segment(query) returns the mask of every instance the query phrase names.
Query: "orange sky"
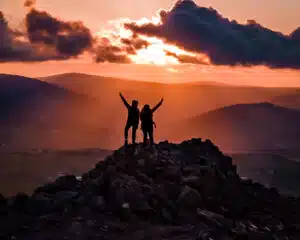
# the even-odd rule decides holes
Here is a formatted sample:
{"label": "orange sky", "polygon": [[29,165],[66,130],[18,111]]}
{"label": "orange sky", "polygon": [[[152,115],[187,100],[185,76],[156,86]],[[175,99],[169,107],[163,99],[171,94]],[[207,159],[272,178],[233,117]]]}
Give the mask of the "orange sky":
{"label": "orange sky", "polygon": [[[10,63],[0,64],[0,73],[11,73],[34,77],[48,75],[65,72],[81,72],[101,75],[122,77],[140,80],[169,81],[177,82],[192,81],[219,81],[228,83],[239,84],[271,86],[300,86],[300,71],[292,70],[271,70],[264,67],[235,67],[237,68],[196,65],[166,65],[160,66],[128,64],[96,64],[84,57],[81,59],[64,62],[30,63]],[[36,8],[46,10],[54,16],[58,16],[65,20],[81,20],[95,33],[104,28],[109,28],[108,21],[122,18],[139,19],[144,17],[151,18],[159,8],[169,9],[175,1],[167,0],[87,0],[83,1],[79,0],[38,0]],[[195,1],[202,6],[211,6],[219,11],[222,15],[231,19],[235,19],[242,24],[248,19],[254,19],[261,24],[274,30],[277,30],[287,34],[300,26],[300,4],[299,0],[291,0],[287,1],[275,0],[200,0]],[[13,26],[20,26],[26,10],[23,6],[23,0],[0,0],[0,8]]]}

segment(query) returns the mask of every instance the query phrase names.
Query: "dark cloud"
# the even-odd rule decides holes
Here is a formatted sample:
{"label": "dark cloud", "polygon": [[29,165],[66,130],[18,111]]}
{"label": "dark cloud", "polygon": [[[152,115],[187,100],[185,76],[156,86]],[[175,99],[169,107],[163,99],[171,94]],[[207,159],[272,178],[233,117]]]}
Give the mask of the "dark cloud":
{"label": "dark cloud", "polygon": [[212,64],[221,65],[245,65],[249,66],[254,65],[265,65],[272,68],[291,68],[300,69],[300,30],[298,29],[290,35],[285,35],[279,32],[273,31],[264,27],[252,20],[243,25],[223,17],[215,10],[211,8],[198,7],[192,0],[179,1],[170,11],[160,11],[161,24],[157,25],[153,24],[148,24],[140,25],[134,22],[125,24],[125,27],[137,34],[159,37],[170,43],[175,44],[187,50],[203,53],[209,57]]}
{"label": "dark cloud", "polygon": [[130,63],[131,61],[128,57],[119,47],[111,46],[99,46],[96,50],[96,57],[95,59],[97,63],[102,62],[121,63]]}
{"label": "dark cloud", "polygon": [[95,58],[96,62],[101,62],[122,63],[130,63],[132,62],[130,58],[129,59],[129,55],[134,55],[138,52],[136,51],[145,48],[147,48],[150,44],[149,42],[141,38],[136,34],[134,34],[129,38],[121,38],[120,40],[120,44],[116,45],[112,44],[110,40],[106,38],[98,39],[98,42],[96,47],[94,51],[96,56]]}
{"label": "dark cloud", "polygon": [[18,31],[15,31],[8,27],[8,23],[4,17],[3,13],[0,10],[0,62],[14,62],[21,61],[30,62],[39,61],[43,61],[51,59],[60,60],[63,58],[57,55],[53,49],[46,49],[40,45],[33,45],[25,39],[21,38],[25,35]]}
{"label": "dark cloud", "polygon": [[92,36],[88,28],[87,28],[80,22],[65,22],[54,18],[46,12],[41,12],[33,9],[26,15],[26,24],[27,32],[24,33],[19,31],[12,30],[9,26],[2,12],[0,12],[0,62],[32,62],[54,60],[66,60],[79,55],[92,47],[93,41]]}
{"label": "dark cloud", "polygon": [[[116,46],[108,39],[95,39],[88,28],[80,21],[74,22],[63,21],[50,15],[49,13],[31,8],[27,15],[25,20],[26,26],[26,32],[14,31],[10,28],[2,13],[0,11],[0,62],[13,62],[24,61],[29,62],[55,60],[65,60],[76,57],[86,51],[93,55],[96,62],[130,63],[129,54],[135,54],[137,50],[149,46],[148,42],[140,38],[138,35],[134,34],[128,39],[118,39],[122,42]],[[25,6],[32,7],[35,1],[26,1]]]}
{"label": "dark cloud", "polygon": [[124,48],[117,46],[112,45],[109,39],[104,38],[98,41],[98,43],[94,50],[95,57],[95,61],[99,63],[103,62],[120,63],[130,63],[131,61],[128,56],[128,51]]}
{"label": "dark cloud", "polygon": [[93,44],[93,38],[91,33],[89,29],[81,22],[67,22],[53,17],[45,11],[38,11],[33,9],[26,15],[26,22],[28,37],[31,43],[40,43],[55,48],[58,54],[67,57],[74,57],[79,55],[86,50],[91,48]]}
{"label": "dark cloud", "polygon": [[291,38],[299,42],[300,44],[300,27],[298,28],[294,31],[291,33]]}
{"label": "dark cloud", "polygon": [[197,64],[208,65],[208,64],[205,60],[200,58],[201,57],[194,56],[183,54],[177,54],[172,52],[166,51],[165,51],[167,56],[171,56],[175,58],[181,63],[188,63]]}
{"label": "dark cloud", "polygon": [[150,44],[149,42],[145,40],[140,38],[137,34],[132,34],[134,35],[130,38],[122,38],[121,41],[122,44],[126,45],[126,50],[128,54],[135,54],[137,49],[138,50],[139,50],[143,48],[147,48]]}

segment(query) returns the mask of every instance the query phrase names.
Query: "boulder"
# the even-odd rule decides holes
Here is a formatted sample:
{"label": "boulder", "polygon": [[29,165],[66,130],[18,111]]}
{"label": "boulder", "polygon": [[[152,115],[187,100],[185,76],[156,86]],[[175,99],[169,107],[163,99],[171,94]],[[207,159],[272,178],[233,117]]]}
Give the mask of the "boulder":
{"label": "boulder", "polygon": [[178,205],[183,209],[190,210],[195,210],[202,205],[202,198],[198,191],[186,185],[184,186],[183,186],[180,194],[177,201]]}
{"label": "boulder", "polygon": [[76,189],[76,188],[80,182],[76,178],[76,176],[72,175],[68,175],[66,176],[62,176],[58,178],[55,182],[51,183],[49,183],[43,186],[38,188],[35,192],[36,193],[42,192],[50,194],[54,194],[60,191],[67,190],[71,190]]}

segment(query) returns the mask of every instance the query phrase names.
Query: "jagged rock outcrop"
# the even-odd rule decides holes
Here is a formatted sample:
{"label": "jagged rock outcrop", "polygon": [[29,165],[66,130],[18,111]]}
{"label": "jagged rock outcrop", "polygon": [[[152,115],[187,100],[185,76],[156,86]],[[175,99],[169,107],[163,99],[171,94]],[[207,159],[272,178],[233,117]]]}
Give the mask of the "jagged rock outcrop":
{"label": "jagged rock outcrop", "polygon": [[30,196],[20,194],[10,199],[0,198],[0,235],[1,239],[114,239],[300,239],[300,199],[281,197],[275,189],[267,189],[261,185],[248,180],[244,181],[238,175],[230,157],[225,156],[208,140],[203,142],[199,139],[193,139],[177,145],[166,142],[159,143],[153,148],[144,148],[140,145],[119,149],[103,161],[98,163],[95,168],[79,177],[71,176],[60,177],[55,181],[39,188]]}

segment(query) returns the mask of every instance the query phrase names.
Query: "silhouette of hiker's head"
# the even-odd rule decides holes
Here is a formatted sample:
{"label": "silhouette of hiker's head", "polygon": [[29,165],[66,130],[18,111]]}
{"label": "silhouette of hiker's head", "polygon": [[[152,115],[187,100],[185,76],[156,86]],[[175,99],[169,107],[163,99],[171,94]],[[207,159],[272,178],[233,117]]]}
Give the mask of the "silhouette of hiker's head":
{"label": "silhouette of hiker's head", "polygon": [[132,107],[137,108],[138,106],[138,101],[137,100],[133,100],[132,103]]}
{"label": "silhouette of hiker's head", "polygon": [[144,104],[143,111],[150,111],[150,106],[151,105],[147,104],[145,106]]}

